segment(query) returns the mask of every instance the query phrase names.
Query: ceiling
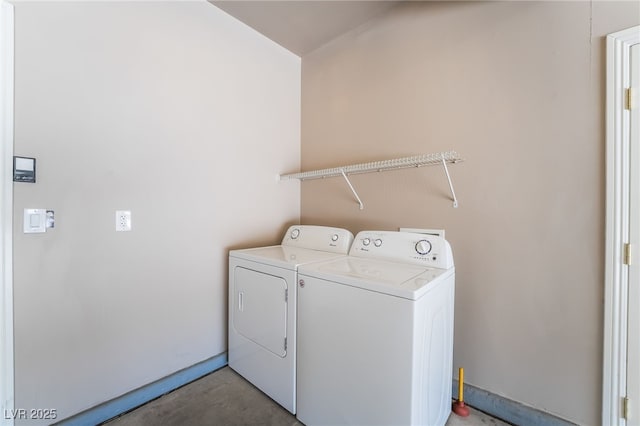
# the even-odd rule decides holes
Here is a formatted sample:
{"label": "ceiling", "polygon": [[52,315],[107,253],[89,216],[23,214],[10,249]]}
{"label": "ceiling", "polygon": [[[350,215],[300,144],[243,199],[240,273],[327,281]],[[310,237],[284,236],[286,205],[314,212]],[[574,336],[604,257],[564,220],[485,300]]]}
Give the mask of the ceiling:
{"label": "ceiling", "polygon": [[382,12],[398,4],[399,0],[383,1],[368,1],[364,0],[350,1],[316,1],[312,0],[292,1],[274,1],[268,0],[256,1],[234,0],[208,0],[213,4],[299,56],[303,56],[342,34],[362,24]]}

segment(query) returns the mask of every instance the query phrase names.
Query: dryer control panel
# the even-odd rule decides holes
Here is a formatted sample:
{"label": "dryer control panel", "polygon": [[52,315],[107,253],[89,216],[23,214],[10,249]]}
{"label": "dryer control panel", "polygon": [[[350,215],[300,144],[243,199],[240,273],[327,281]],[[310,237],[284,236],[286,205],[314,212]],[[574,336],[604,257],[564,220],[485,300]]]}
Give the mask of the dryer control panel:
{"label": "dryer control panel", "polygon": [[311,225],[294,225],[289,228],[285,234],[282,241],[282,245],[343,254],[348,254],[354,239],[353,234],[346,229]]}
{"label": "dryer control panel", "polygon": [[351,256],[395,261],[428,266],[443,269],[448,269],[454,266],[451,247],[445,239],[438,236],[407,232],[385,231],[361,231],[356,236],[349,252]]}

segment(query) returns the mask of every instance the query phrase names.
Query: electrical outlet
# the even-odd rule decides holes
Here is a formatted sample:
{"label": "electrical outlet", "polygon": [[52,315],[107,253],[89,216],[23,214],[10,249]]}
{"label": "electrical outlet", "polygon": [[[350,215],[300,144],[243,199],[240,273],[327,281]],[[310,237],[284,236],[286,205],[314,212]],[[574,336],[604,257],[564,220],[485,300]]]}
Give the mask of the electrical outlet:
{"label": "electrical outlet", "polygon": [[115,211],[115,227],[116,231],[131,231],[132,227],[131,218],[131,211]]}

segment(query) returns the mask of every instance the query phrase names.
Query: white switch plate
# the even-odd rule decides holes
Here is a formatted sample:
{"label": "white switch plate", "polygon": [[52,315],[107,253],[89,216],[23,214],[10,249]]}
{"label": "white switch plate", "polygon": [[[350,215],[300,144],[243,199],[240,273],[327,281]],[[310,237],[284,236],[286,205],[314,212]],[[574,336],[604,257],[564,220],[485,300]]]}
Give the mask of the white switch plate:
{"label": "white switch plate", "polygon": [[46,232],[46,209],[24,209],[23,230],[24,233],[42,233]]}
{"label": "white switch plate", "polygon": [[131,211],[115,211],[115,227],[116,231],[122,232],[127,231],[131,231],[132,227],[131,216]]}

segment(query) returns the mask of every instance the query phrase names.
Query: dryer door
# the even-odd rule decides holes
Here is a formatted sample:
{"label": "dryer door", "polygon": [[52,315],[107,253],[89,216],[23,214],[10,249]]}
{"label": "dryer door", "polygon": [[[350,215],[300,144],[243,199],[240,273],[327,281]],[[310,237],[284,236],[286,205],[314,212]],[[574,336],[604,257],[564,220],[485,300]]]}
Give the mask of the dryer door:
{"label": "dryer door", "polygon": [[287,284],[284,278],[238,266],[235,268],[234,283],[233,323],[237,332],[271,352],[281,357],[286,356],[287,291]]}

